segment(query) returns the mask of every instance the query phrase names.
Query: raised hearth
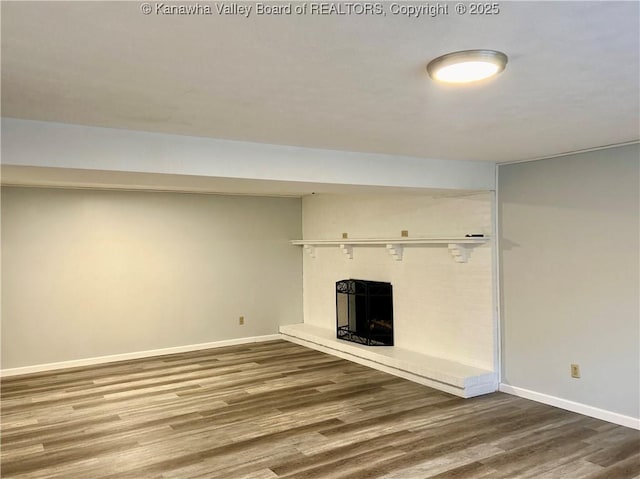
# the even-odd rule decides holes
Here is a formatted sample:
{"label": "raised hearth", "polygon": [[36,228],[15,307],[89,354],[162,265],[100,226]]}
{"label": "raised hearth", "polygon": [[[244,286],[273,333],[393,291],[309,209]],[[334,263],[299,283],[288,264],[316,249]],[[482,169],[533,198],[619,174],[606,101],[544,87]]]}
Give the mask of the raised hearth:
{"label": "raised hearth", "polygon": [[337,339],[334,331],[302,323],[298,324],[280,326],[280,332],[284,339],[398,376],[465,398],[491,393],[497,391],[497,376],[495,372],[452,361],[406,350],[395,346],[382,346],[374,348]]}

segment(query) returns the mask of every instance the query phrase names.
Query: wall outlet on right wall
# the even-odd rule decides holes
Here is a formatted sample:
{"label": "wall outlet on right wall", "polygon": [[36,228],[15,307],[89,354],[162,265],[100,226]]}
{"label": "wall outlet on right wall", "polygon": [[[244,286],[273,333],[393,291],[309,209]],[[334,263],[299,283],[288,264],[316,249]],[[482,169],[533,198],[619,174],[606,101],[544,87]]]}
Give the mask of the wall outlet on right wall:
{"label": "wall outlet on right wall", "polygon": [[577,364],[571,364],[570,369],[572,378],[580,378],[580,366]]}

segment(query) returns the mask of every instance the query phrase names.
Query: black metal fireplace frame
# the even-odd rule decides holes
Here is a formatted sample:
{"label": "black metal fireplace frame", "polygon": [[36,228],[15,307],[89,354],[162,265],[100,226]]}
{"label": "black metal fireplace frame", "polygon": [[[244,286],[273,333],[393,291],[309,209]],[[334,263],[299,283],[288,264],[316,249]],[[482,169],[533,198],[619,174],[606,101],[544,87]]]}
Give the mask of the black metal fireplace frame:
{"label": "black metal fireplace frame", "polygon": [[[347,279],[336,282],[336,338],[369,346],[393,346],[394,342],[393,331],[393,298],[391,283],[353,279]],[[344,305],[341,309],[340,302],[342,298],[346,303],[346,322],[344,316]],[[382,318],[378,319],[381,314]]]}

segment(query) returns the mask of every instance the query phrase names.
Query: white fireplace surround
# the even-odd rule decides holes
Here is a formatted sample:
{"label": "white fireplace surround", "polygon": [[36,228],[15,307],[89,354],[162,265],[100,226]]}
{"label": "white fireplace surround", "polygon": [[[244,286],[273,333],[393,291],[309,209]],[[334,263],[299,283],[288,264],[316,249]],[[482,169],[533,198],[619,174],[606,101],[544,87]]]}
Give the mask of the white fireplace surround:
{"label": "white fireplace surround", "polygon": [[[303,239],[292,241],[293,245],[306,250],[303,254],[303,323],[281,326],[280,332],[286,339],[379,369],[463,397],[471,397],[496,391],[498,382],[497,355],[497,324],[493,260],[494,242],[493,193],[486,192],[452,196],[396,195],[314,195],[303,198]],[[336,339],[335,283],[346,278],[360,278],[393,284],[394,346],[363,346]]]}

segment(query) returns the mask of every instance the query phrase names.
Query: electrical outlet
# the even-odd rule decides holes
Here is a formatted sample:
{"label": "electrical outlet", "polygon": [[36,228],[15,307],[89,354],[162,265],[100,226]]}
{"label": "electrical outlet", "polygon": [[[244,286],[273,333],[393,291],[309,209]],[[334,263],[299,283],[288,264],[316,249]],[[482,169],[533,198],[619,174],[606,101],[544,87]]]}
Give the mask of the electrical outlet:
{"label": "electrical outlet", "polygon": [[245,316],[240,316],[239,319],[239,325],[244,325],[245,318],[243,317]]}
{"label": "electrical outlet", "polygon": [[348,237],[348,233],[344,232],[342,234],[342,238],[345,239],[349,238]]}
{"label": "electrical outlet", "polygon": [[408,237],[408,230],[402,230],[401,233],[401,237]]}
{"label": "electrical outlet", "polygon": [[571,377],[574,378],[580,378],[580,366],[577,364],[571,364]]}

